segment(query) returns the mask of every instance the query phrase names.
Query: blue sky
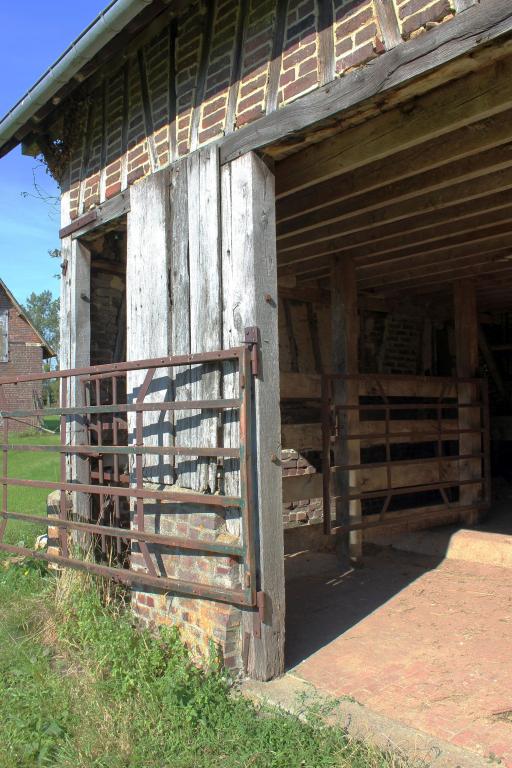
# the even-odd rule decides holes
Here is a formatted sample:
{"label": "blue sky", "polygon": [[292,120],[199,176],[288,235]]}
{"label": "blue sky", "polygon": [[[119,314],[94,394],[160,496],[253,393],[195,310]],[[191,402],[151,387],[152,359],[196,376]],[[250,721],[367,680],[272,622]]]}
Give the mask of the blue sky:
{"label": "blue sky", "polygon": [[[50,289],[56,296],[60,288],[55,277],[57,262],[47,255],[48,250],[58,247],[59,211],[57,206],[37,198],[34,189],[34,176],[46,195],[56,197],[59,191],[52,180],[33,158],[22,156],[19,147],[0,160],[0,275],[20,302],[24,303],[28,293]],[[4,115],[33,84],[43,72],[66,48],[107,4],[108,0],[25,0],[21,3],[3,3],[0,38],[0,117]]]}

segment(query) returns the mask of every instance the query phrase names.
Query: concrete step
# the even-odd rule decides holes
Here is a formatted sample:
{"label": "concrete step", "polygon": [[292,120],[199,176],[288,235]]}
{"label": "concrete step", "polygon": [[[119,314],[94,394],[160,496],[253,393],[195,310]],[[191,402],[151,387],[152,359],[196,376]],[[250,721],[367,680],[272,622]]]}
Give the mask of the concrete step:
{"label": "concrete step", "polygon": [[512,535],[494,533],[475,529],[442,529],[405,533],[395,537],[392,542],[392,547],[399,550],[437,557],[468,562],[472,562],[508,568],[512,568]]}

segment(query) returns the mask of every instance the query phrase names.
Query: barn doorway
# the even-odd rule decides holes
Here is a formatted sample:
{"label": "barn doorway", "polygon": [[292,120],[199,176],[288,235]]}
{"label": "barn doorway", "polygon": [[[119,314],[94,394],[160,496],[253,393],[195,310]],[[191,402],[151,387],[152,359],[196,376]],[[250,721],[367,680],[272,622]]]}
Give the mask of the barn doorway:
{"label": "barn doorway", "polygon": [[[127,336],[126,289],[127,236],[126,217],[121,217],[104,226],[95,228],[80,239],[81,247],[87,251],[90,267],[89,322],[90,331],[89,354],[89,366],[97,366],[126,361]],[[126,413],[93,413],[84,417],[85,443],[91,446],[128,446],[128,429]],[[83,378],[81,395],[86,406],[108,406],[127,403],[127,381],[126,372],[116,374],[89,374]],[[127,455],[106,453],[84,460],[82,481],[105,486],[125,487],[129,486],[130,472]],[[95,524],[130,529],[130,511],[128,498],[115,495],[92,494],[87,499],[88,509],[84,511],[86,519]],[[104,536],[93,539],[97,560],[111,563],[118,560],[120,564],[128,563],[129,547],[116,538]]]}
{"label": "barn doorway", "polygon": [[[275,161],[283,477],[287,618],[287,668],[317,654],[438,568],[455,550],[460,561],[477,555],[467,531],[479,536],[491,561],[497,546],[483,535],[512,535],[512,487],[508,474],[512,455],[509,324],[512,311],[512,201],[509,153],[512,135],[508,103],[486,104],[483,84],[493,78],[500,88],[500,68],[494,65],[483,72],[449,83],[397,109],[361,121],[357,115],[345,116],[345,130],[324,126],[316,139],[313,131],[295,153],[292,141],[269,150]],[[340,527],[338,500],[343,493],[350,495],[341,527],[351,525],[351,547],[340,554],[340,535],[325,535],[326,516],[332,528]],[[325,433],[325,381],[332,372],[349,375],[327,416],[330,432]],[[330,441],[329,492],[333,506],[325,513],[326,439]],[[470,97],[472,116],[459,119]],[[420,126],[415,114],[431,115]]]}

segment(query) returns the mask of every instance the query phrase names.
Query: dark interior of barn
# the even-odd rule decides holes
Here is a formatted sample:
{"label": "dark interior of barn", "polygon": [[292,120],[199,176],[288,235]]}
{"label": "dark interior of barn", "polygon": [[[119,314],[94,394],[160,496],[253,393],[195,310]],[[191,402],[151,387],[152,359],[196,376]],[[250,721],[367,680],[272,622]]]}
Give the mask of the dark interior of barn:
{"label": "dark interior of barn", "polygon": [[[512,278],[510,166],[510,112],[479,101],[482,84],[494,76],[493,90],[499,90],[501,73],[493,68],[432,92],[427,98],[366,119],[348,117],[342,126],[328,126],[323,134],[268,150],[275,161],[283,466],[283,506],[287,576],[287,664],[293,666],[356,624],[424,572],[402,562],[404,549],[434,558],[427,570],[442,561],[457,530],[512,533],[511,509],[512,405],[509,394],[512,375]],[[430,107],[455,112],[448,99],[464,86],[473,112],[440,139],[420,126],[416,137],[409,121],[400,146],[400,114],[418,115],[427,121]],[[394,141],[395,150],[390,157],[384,150]]]}

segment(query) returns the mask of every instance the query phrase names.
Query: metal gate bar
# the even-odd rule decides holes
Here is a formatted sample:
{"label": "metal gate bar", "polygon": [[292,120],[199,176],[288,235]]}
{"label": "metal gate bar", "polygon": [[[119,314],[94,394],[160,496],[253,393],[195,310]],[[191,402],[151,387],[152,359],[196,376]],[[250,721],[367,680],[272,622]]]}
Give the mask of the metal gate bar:
{"label": "metal gate bar", "polygon": [[[22,382],[60,379],[60,406],[56,408],[12,409],[2,408],[0,415],[3,419],[2,468],[2,507],[0,517],[0,550],[33,557],[113,578],[120,581],[252,607],[257,606],[251,459],[252,387],[254,352],[250,344],[229,350],[80,368],[23,376],[0,378],[0,389]],[[142,458],[146,455],[207,457],[239,459],[240,494],[234,496],[173,491],[144,487]],[[203,411],[238,411],[239,447],[173,446],[144,446],[144,412]],[[145,532],[144,499],[187,505],[186,512],[195,504],[211,510],[233,508],[240,510],[242,532],[239,542],[227,543]],[[229,362],[238,366],[239,397],[230,399],[145,402],[156,369]],[[242,566],[241,588],[226,588],[211,584],[194,583],[157,574],[147,544],[195,552],[201,555],[218,555],[235,558]],[[68,531],[75,531],[115,540],[119,554],[122,542],[137,542],[145,562],[146,573],[123,567],[115,567],[70,556],[68,546]],[[4,543],[6,525],[9,519],[26,522],[45,523],[59,528],[62,555],[54,555]],[[9,442],[9,419],[50,415],[60,416],[60,445],[21,445]],[[58,453],[60,457],[60,482],[9,477],[8,456],[11,451]],[[8,509],[8,490],[10,486],[60,490],[60,513],[58,518],[26,514]],[[97,523],[70,518],[66,495],[70,493],[89,494],[100,499],[100,515]],[[139,386],[135,403],[119,403],[119,379],[134,371],[145,371],[144,382]],[[94,386],[96,405],[68,405],[68,390],[74,378],[83,387],[82,398],[88,385]],[[96,434],[96,445],[69,444],[74,432],[69,428],[74,419],[88,419],[88,428]],[[85,458],[88,463],[89,483],[68,478],[68,461],[72,456]],[[118,446],[120,428],[126,424],[121,415],[135,413],[135,444]],[[130,528],[120,527],[119,501],[135,498],[135,511]],[[116,526],[102,524],[105,496],[113,499]],[[136,463],[131,478],[120,473],[120,456],[132,457]],[[111,383],[111,404],[101,404],[101,382]],[[113,445],[104,445],[104,433],[109,426],[104,417],[111,417]],[[93,482],[90,470],[91,459],[98,459],[97,483]],[[104,457],[114,456],[113,473],[105,469]],[[107,484],[109,478],[115,485]]]}

